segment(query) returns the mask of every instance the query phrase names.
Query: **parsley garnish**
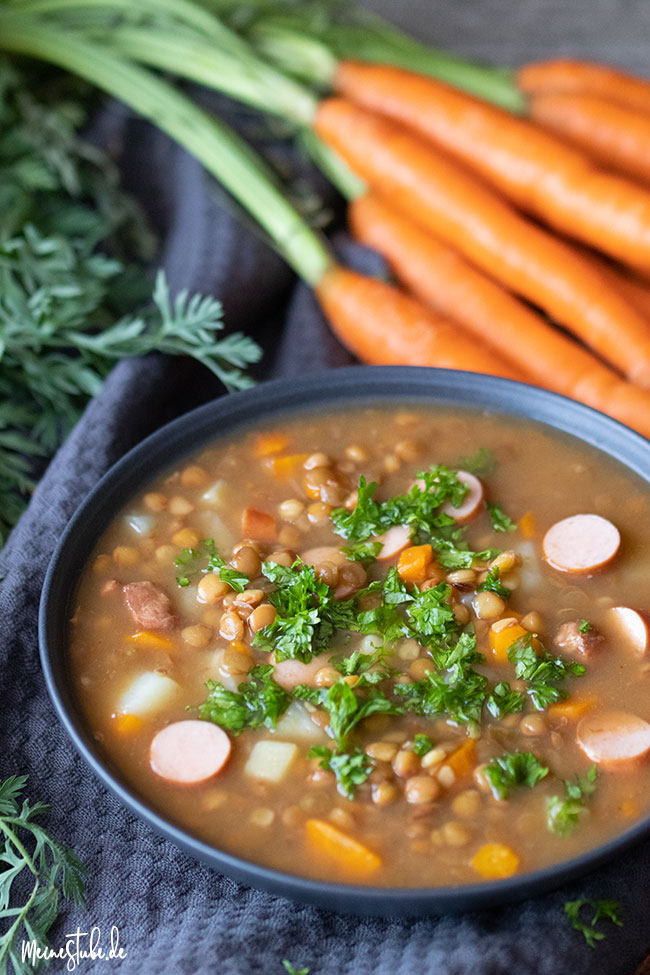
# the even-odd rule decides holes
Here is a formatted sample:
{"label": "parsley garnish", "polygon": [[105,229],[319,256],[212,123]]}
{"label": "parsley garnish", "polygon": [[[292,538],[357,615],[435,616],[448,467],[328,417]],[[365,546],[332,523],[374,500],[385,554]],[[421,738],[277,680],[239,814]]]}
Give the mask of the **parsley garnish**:
{"label": "parsley garnish", "polygon": [[250,672],[250,680],[239,685],[238,692],[229,691],[220,683],[213,680],[206,681],[206,685],[210,692],[207,698],[198,708],[200,719],[208,720],[237,735],[247,728],[256,728],[261,726],[274,727],[290,703],[291,698],[273,678],[274,668],[270,665],[256,665]]}
{"label": "parsley garnish", "polygon": [[515,787],[522,786],[533,787],[548,774],[549,770],[547,766],[542,765],[532,752],[507,752],[497,757],[484,767],[484,773],[496,798],[503,800],[507,798]]}
{"label": "parsley garnish", "polygon": [[359,785],[366,781],[371,772],[373,767],[367,755],[358,749],[348,752],[332,751],[324,745],[315,745],[310,750],[308,757],[321,757],[320,766],[334,773],[336,777],[338,790],[342,795],[349,799],[353,798]]}
{"label": "parsley garnish", "polygon": [[498,505],[488,502],[485,503],[491,520],[493,530],[498,533],[505,533],[515,531],[518,526]]}
{"label": "parsley garnish", "polygon": [[359,562],[364,565],[368,565],[375,561],[384,546],[381,542],[355,542],[341,550],[348,560]]}
{"label": "parsley garnish", "polygon": [[216,544],[213,539],[204,539],[194,548],[186,548],[175,558],[174,563],[182,571],[176,578],[177,584],[184,588],[190,585],[191,580],[199,573],[217,572],[221,581],[226,582],[234,591],[242,593],[250,581],[248,576],[229,565],[218,554]]}
{"label": "parsley garnish", "polygon": [[[331,731],[337,743],[337,751],[346,751],[349,738],[358,723],[373,714],[379,713],[390,714],[399,714],[402,710],[398,703],[390,700],[377,688],[372,687],[367,695],[363,694],[374,681],[374,675],[362,675],[353,689],[343,677],[329,688],[313,689],[305,685],[299,685],[294,690],[294,696],[307,700],[323,708],[328,712]],[[357,694],[358,689],[362,694]]]}
{"label": "parsley garnish", "polygon": [[508,659],[516,665],[516,677],[524,680],[528,683],[527,692],[534,707],[538,710],[543,710],[567,696],[567,691],[557,686],[570,676],[579,676],[585,673],[585,667],[573,661],[566,661],[559,657],[555,657],[541,650],[537,652],[533,643],[539,639],[528,633],[513,643],[507,651]]}
{"label": "parsley garnish", "polygon": [[[590,947],[595,947],[597,942],[602,940],[606,937],[603,932],[596,929],[595,925],[601,920],[608,920],[622,928],[622,911],[619,902],[613,899],[603,900],[595,900],[582,898],[572,901],[567,901],[564,906],[566,914],[573,928],[584,935],[585,939]],[[594,912],[589,923],[581,918],[580,913],[584,907]]]}
{"label": "parsley garnish", "polygon": [[589,621],[585,619],[581,619],[579,626],[579,631],[582,635],[588,632],[592,629],[592,625]]}
{"label": "parsley garnish", "polygon": [[470,668],[452,676],[430,671],[422,680],[408,684],[395,684],[394,693],[403,698],[405,709],[422,715],[444,715],[459,724],[469,724],[475,727],[479,724],[483,705],[486,696],[487,678]]}
{"label": "parsley garnish", "polygon": [[500,682],[496,684],[486,702],[487,709],[495,718],[500,719],[509,713],[519,712],[524,708],[526,701],[526,697],[525,693],[511,689],[509,683],[505,682]]}
{"label": "parsley garnish", "polygon": [[492,451],[488,448],[480,447],[474,455],[460,458],[455,466],[459,469],[464,470],[479,477],[490,476],[496,470],[497,464]]}
{"label": "parsley garnish", "polygon": [[423,756],[433,749],[434,744],[431,738],[425,734],[415,734],[413,741],[413,752],[419,756]]}
{"label": "parsley garnish", "polygon": [[496,566],[488,570],[485,580],[476,587],[476,592],[485,591],[491,591],[506,601],[511,595],[511,590],[502,584],[500,580],[500,569]]}
{"label": "parsley garnish", "polygon": [[365,477],[361,476],[358,491],[358,500],[354,509],[350,512],[343,508],[336,509],[330,514],[336,532],[346,538],[363,539],[380,534],[392,526],[403,525],[411,526],[412,534],[421,531],[426,533],[430,531],[437,509],[448,500],[455,507],[460,506],[468,489],[458,478],[456,472],[442,465],[436,465],[426,472],[420,472],[417,476],[417,481],[406,494],[391,498],[384,502],[378,502],[373,499],[378,485],[374,482],[368,484]]}
{"label": "parsley garnish", "polygon": [[[57,917],[61,897],[70,898],[77,904],[83,903],[85,868],[70,849],[54,840],[36,820],[49,812],[49,806],[41,801],[30,805],[27,799],[20,798],[27,781],[27,776],[11,776],[0,784],[0,857],[3,867],[0,873],[0,911],[7,924],[0,937],[0,970],[4,971],[10,964],[16,973],[28,970],[21,958],[19,940],[35,940],[40,948],[47,946],[47,935]],[[20,890],[25,898],[23,904],[15,904]]]}
{"label": "parsley garnish", "polygon": [[569,835],[578,824],[581,816],[588,811],[585,801],[594,793],[597,774],[596,764],[592,764],[586,775],[581,777],[577,775],[575,782],[564,780],[565,793],[564,797],[556,795],[549,799],[547,805],[547,823],[549,830],[560,835]]}
{"label": "parsley garnish", "polygon": [[274,621],[255,635],[254,646],[274,651],[276,663],[291,658],[307,662],[316,654],[326,649],[336,627],[353,629],[356,618],[352,601],[334,602],[332,592],[327,585],[316,577],[314,567],[297,560],[290,568],[269,562],[262,563],[262,573],[277,587],[268,598],[277,611]]}

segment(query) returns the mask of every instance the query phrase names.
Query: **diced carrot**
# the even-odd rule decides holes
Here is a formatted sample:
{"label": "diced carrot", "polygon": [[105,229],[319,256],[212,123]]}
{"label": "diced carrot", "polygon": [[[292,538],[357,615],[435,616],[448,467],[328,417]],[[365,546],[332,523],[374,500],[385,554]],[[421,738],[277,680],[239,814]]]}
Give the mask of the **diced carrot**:
{"label": "diced carrot", "polygon": [[474,869],[486,879],[495,879],[506,878],[516,873],[520,860],[516,853],[508,847],[500,843],[489,843],[482,846],[472,858],[471,863]]}
{"label": "diced carrot", "polygon": [[430,544],[411,546],[403,550],[400,555],[397,568],[398,574],[404,582],[416,583],[416,584],[424,582],[428,575],[433,561],[433,550]]}
{"label": "diced carrot", "polygon": [[510,646],[517,640],[527,635],[528,631],[524,629],[519,623],[514,623],[497,630],[491,628],[489,632],[489,643],[495,662],[502,663],[508,663],[508,658],[507,653]]}
{"label": "diced carrot", "polygon": [[638,804],[633,799],[623,799],[618,808],[621,815],[627,818],[634,818],[638,816],[640,812]]}
{"label": "diced carrot", "polygon": [[528,511],[519,519],[519,527],[522,534],[525,539],[530,539],[534,538],[536,531],[535,517],[532,511]]}
{"label": "diced carrot", "polygon": [[243,512],[242,517],[242,528],[243,536],[247,538],[271,542],[275,540],[277,535],[276,524],[275,518],[270,514],[248,506]]}
{"label": "diced carrot", "polygon": [[285,434],[275,431],[270,431],[260,435],[257,440],[254,449],[254,456],[258,458],[267,457],[279,453],[289,444],[289,437]]}
{"label": "diced carrot", "polygon": [[447,767],[454,773],[455,781],[462,779],[471,773],[475,767],[476,747],[476,742],[472,739],[467,739],[449,755],[444,764],[441,768]]}
{"label": "diced carrot", "polygon": [[576,721],[593,708],[597,702],[594,696],[575,697],[571,696],[566,700],[557,703],[551,706],[548,711],[549,717],[554,720],[558,720],[564,718],[571,722]]}
{"label": "diced carrot", "polygon": [[173,641],[166,637],[158,633],[148,630],[142,630],[134,633],[126,637],[128,641],[141,646],[145,646],[156,649],[173,649],[174,645]]}
{"label": "diced carrot", "polygon": [[136,732],[142,727],[143,721],[139,716],[131,714],[116,714],[114,721],[114,727],[117,732],[128,735]]}
{"label": "diced carrot", "polygon": [[302,467],[309,454],[303,453],[295,454],[269,458],[266,461],[266,465],[275,476],[283,479],[295,476]]}
{"label": "diced carrot", "polygon": [[368,874],[378,869],[382,864],[381,858],[367,847],[326,821],[318,819],[308,819],[305,825],[308,840],[321,852],[354,874]]}

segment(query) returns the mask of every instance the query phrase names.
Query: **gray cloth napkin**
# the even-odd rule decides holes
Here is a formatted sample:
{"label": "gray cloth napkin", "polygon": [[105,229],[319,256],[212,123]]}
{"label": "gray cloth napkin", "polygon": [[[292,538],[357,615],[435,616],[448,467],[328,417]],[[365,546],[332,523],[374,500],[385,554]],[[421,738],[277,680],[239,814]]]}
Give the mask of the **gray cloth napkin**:
{"label": "gray cloth napkin", "polygon": [[[48,469],[27,511],[0,557],[0,741],[0,775],[30,773],[29,794],[52,803],[49,827],[71,845],[89,868],[87,906],[66,908],[50,939],[55,947],[63,944],[68,933],[98,925],[106,948],[114,925],[127,956],[122,961],[81,961],[79,973],[118,972],[122,975],[263,975],[282,975],[282,958],[317,975],[410,975],[413,971],[427,975],[590,975],[631,975],[650,947],[650,842],[642,844],[572,887],[508,908],[459,917],[393,921],[355,918],[320,911],[245,888],[196,863],[123,809],[76,756],[49,703],[38,661],[36,625],[38,601],[47,562],[67,519],[104,471],[130,447],[167,420],[222,392],[215,380],[190,363],[155,356],[118,365]],[[352,361],[331,336],[308,290],[295,283],[279,259],[226,211],[196,164],[149,128],[117,111],[104,122],[121,135],[126,177],[152,211],[166,240],[163,261],[174,289],[185,287],[218,295],[224,302],[228,325],[256,335],[268,351],[259,376],[291,376]],[[563,903],[578,896],[619,898],[625,910],[625,927],[607,926],[607,939],[593,950],[565,922]],[[343,239],[339,242],[348,260],[369,270],[381,267],[377,260]],[[502,9],[505,3],[475,1],[472,25],[485,7],[485,29],[496,30],[487,8]],[[567,10],[546,0],[535,6]],[[593,3],[601,15],[613,4]],[[64,972],[64,963],[54,962],[49,971]],[[592,3],[578,5],[585,15]],[[638,11],[640,4],[620,4]]]}

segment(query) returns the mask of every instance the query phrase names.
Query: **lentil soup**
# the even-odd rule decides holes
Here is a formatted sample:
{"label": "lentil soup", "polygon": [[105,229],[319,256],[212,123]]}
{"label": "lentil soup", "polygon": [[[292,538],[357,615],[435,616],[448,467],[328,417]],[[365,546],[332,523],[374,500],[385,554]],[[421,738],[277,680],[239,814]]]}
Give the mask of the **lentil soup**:
{"label": "lentil soup", "polygon": [[541,425],[476,411],[408,406],[301,415],[219,441],[155,478],[111,523],[82,574],[71,626],[70,663],[75,691],[95,739],[124,779],[165,816],[219,848],[274,869],[331,881],[402,887],[451,886],[526,873],[578,855],[621,833],[650,810],[650,597],[650,491],[644,482],[591,448]]}

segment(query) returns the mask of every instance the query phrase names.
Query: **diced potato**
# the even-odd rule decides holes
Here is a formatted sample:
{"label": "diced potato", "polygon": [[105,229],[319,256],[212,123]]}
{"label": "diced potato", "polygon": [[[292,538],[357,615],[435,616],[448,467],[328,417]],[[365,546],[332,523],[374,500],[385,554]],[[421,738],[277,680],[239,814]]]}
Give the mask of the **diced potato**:
{"label": "diced potato", "polygon": [[228,486],[226,481],[222,479],[218,479],[202,494],[202,500],[207,504],[216,508],[225,508],[228,503]]}
{"label": "diced potato", "polygon": [[282,737],[301,739],[311,743],[323,742],[327,741],[327,737],[322,729],[312,721],[307,710],[301,703],[294,701],[289,706],[284,714],[271,732]]}
{"label": "diced potato", "polygon": [[142,717],[161,709],[169,703],[179,688],[175,681],[154,671],[141,674],[136,678],[122,695],[118,703],[117,712]]}
{"label": "diced potato", "polygon": [[127,524],[132,530],[135,533],[142,536],[149,534],[153,528],[154,520],[153,516],[147,515],[130,514],[125,516]]}
{"label": "diced potato", "polygon": [[230,551],[237,540],[233,534],[216,511],[212,510],[204,510],[198,512],[194,519],[194,524],[201,537],[206,538],[210,538],[214,540],[218,551],[222,556],[227,558]]}
{"label": "diced potato", "polygon": [[255,743],[244,769],[244,773],[251,777],[271,782],[280,782],[288,772],[298,753],[298,747],[295,743],[273,740],[265,740]]}

